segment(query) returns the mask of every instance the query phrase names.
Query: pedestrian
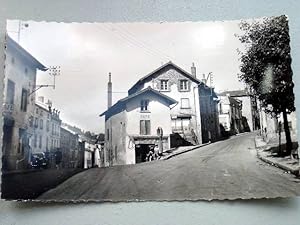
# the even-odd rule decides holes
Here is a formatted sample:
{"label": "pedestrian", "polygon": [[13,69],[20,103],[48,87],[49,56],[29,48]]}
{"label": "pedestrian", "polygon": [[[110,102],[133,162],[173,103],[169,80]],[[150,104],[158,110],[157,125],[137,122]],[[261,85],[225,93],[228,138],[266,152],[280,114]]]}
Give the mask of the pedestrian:
{"label": "pedestrian", "polygon": [[58,148],[55,153],[55,161],[56,169],[59,169],[60,165],[62,161],[62,153]]}

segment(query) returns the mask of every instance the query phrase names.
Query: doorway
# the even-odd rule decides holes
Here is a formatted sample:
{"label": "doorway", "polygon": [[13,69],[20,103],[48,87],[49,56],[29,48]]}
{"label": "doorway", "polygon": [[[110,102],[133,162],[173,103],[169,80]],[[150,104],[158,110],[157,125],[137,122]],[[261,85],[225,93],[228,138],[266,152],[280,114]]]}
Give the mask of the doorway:
{"label": "doorway", "polygon": [[152,147],[153,148],[154,148],[154,144],[139,144],[135,145],[135,153],[136,163],[139,163],[146,162],[146,159],[147,155]]}

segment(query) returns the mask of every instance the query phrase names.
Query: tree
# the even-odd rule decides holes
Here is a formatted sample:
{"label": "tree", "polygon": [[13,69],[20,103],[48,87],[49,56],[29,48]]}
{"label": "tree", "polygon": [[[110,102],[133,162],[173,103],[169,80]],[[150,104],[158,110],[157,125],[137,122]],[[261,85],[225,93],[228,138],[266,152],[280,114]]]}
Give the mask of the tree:
{"label": "tree", "polygon": [[290,41],[288,23],[288,18],[285,16],[275,17],[265,18],[261,20],[250,23],[248,22],[241,22],[240,28],[245,34],[238,36],[239,40],[246,46],[245,51],[240,52],[241,56],[241,73],[239,74],[239,78],[246,83],[258,98],[268,113],[277,118],[282,112],[286,139],[286,155],[290,154],[292,149],[292,144],[290,132],[288,124],[287,115],[295,110],[293,89],[294,85],[292,79],[291,59],[290,50]]}

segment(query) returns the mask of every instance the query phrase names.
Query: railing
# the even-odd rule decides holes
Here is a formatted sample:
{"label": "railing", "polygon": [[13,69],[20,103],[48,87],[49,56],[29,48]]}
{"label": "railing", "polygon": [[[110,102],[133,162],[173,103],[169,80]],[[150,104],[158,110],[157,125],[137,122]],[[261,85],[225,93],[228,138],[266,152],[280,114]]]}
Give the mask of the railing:
{"label": "railing", "polygon": [[6,114],[12,114],[14,111],[14,104],[7,103],[3,103],[3,113]]}

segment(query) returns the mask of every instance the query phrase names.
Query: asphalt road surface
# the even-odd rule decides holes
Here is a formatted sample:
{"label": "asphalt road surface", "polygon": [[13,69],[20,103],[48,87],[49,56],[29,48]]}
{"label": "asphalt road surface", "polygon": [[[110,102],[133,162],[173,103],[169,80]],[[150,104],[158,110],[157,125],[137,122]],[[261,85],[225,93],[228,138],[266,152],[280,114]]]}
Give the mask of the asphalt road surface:
{"label": "asphalt road surface", "polygon": [[254,144],[254,133],[248,133],[202,147],[197,149],[177,156],[168,160],[143,163],[135,165],[119,166],[108,168],[99,168],[91,169],[73,176],[57,187],[41,195],[38,199],[51,200],[94,200],[98,201],[151,200],[196,200],[203,199],[207,200],[220,199],[260,198],[287,197],[300,195],[300,180],[290,174],[285,173],[284,171],[260,161],[256,156],[256,152]]}

